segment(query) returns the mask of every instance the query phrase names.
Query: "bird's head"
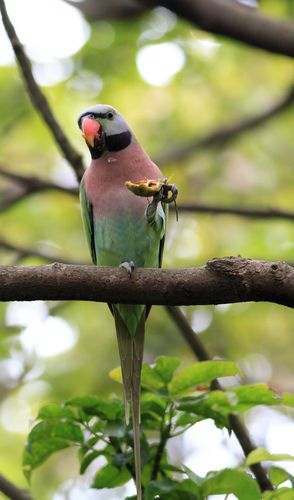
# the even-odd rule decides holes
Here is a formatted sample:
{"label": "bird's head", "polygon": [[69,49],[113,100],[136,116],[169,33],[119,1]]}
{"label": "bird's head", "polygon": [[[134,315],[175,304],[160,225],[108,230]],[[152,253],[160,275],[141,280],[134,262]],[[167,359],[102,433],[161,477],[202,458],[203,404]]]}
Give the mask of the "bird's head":
{"label": "bird's head", "polygon": [[109,105],[102,104],[98,104],[85,109],[78,117],[78,127],[82,130],[83,136],[87,144],[93,159],[99,158],[103,153],[105,151],[119,151],[129,146],[133,138],[132,133],[121,114],[115,109]]}

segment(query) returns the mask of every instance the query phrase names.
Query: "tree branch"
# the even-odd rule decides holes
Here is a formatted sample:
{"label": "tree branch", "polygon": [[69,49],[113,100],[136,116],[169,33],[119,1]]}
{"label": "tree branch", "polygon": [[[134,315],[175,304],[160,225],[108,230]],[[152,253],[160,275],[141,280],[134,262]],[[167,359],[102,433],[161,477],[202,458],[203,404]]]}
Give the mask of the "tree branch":
{"label": "tree branch", "polygon": [[9,481],[2,475],[0,473],[0,491],[9,498],[13,500],[32,500],[32,498],[28,492],[19,488],[15,485]]}
{"label": "tree branch", "polygon": [[243,133],[253,129],[261,125],[270,119],[275,117],[287,109],[294,104],[294,86],[293,83],[283,98],[266,110],[256,115],[243,120],[239,120],[233,123],[216,128],[214,131],[195,141],[195,140],[181,146],[178,146],[157,157],[156,161],[160,164],[179,161],[188,157],[192,154],[200,150],[211,147],[222,147],[232,140],[239,136]]}
{"label": "tree branch", "polygon": [[[0,212],[6,209],[22,200],[27,196],[36,192],[50,190],[54,190],[75,196],[78,196],[79,191],[78,188],[71,188],[59,185],[51,181],[44,180],[35,176],[25,176],[15,172],[11,172],[0,166],[0,175],[14,181],[22,186],[22,191],[11,191],[4,198],[0,200]],[[200,213],[236,215],[250,218],[273,219],[283,219],[294,220],[294,212],[272,207],[265,209],[241,207],[235,206],[229,207],[200,203],[187,202],[178,205],[178,209],[179,213]],[[170,210],[174,211],[174,206],[170,205]]]}
{"label": "tree branch", "polygon": [[74,195],[78,195],[78,188],[71,188],[65,187],[48,180],[45,180],[35,176],[27,176],[14,172],[9,171],[0,165],[0,175],[16,183],[18,186],[16,190],[10,190],[4,197],[0,199],[0,212],[5,210],[11,206],[21,201],[28,196],[34,193],[49,190],[53,190],[70,194]]}
{"label": "tree branch", "polygon": [[146,0],[142,4],[150,6],[161,5],[171,10],[176,14],[206,31],[231,38],[254,47],[260,48],[273,53],[282,54],[290,57],[294,57],[294,25],[292,21],[280,19],[275,19],[236,3],[224,0]]}
{"label": "tree branch", "polygon": [[[57,259],[56,255],[50,255],[50,253],[43,252],[43,251],[25,247],[19,246],[9,242],[0,236],[0,248],[13,252],[16,252],[19,256],[20,260],[27,257],[35,257],[47,261],[53,262]],[[79,262],[69,259],[62,258],[58,260],[63,264],[76,265],[87,265],[88,263]]]}
{"label": "tree branch", "polygon": [[43,190],[52,189],[63,192],[67,192],[71,194],[77,195],[79,191],[78,192],[78,188],[70,188],[62,186],[51,181],[43,179],[34,175],[35,176],[30,176],[21,174],[17,172],[13,172],[7,169],[0,165],[0,175],[30,190],[30,192],[35,191],[39,191]]}
{"label": "tree branch", "polygon": [[[219,215],[224,214],[233,215],[237,215],[250,218],[271,219],[283,219],[294,220],[294,212],[284,210],[277,208],[271,207],[267,209],[251,208],[234,206],[230,207],[224,207],[220,206],[201,203],[183,203],[178,206],[179,213],[187,212],[188,213],[204,213],[217,214]],[[169,207],[174,210],[173,206]]]}
{"label": "tree branch", "polygon": [[22,45],[10,20],[7,11],[4,0],[0,0],[0,11],[2,16],[3,24],[11,44],[29,95],[32,103],[47,125],[61,151],[64,156],[72,166],[79,180],[81,179],[84,169],[81,155],[76,152],[61,128],[53,113],[45,96],[40,89],[35,80],[33,75],[30,61],[26,55]]}
{"label": "tree branch", "polygon": [[[197,359],[201,361],[205,361],[213,359],[210,355],[199,337],[195,333],[184,315],[178,307],[166,306],[166,310],[177,326],[184,339],[194,353]],[[231,427],[243,450],[245,456],[247,457],[249,453],[256,448],[253,443],[252,443],[246,428],[242,423],[238,416],[232,414],[229,416],[229,420]],[[250,467],[255,476],[262,491],[273,489],[272,485],[267,476],[261,464],[255,464]],[[218,380],[214,380],[211,385],[211,390],[224,390]]]}
{"label": "tree branch", "polygon": [[123,269],[114,267],[79,266],[56,263],[51,265],[18,267],[14,266],[0,266],[0,301],[27,300],[79,300],[118,303],[172,305],[201,305],[231,303],[250,301],[268,301],[294,308],[294,268],[282,262],[269,262],[245,259],[238,256],[209,260],[205,266],[182,269],[135,269],[131,280]]}

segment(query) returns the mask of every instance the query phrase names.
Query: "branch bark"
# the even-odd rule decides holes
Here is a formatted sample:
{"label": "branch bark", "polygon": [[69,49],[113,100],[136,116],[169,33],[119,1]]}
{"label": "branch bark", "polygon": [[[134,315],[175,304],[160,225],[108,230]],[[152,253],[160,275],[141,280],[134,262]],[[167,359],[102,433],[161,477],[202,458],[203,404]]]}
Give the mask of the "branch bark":
{"label": "branch bark", "polygon": [[206,31],[231,38],[254,47],[278,54],[282,54],[290,57],[294,57],[294,25],[292,21],[280,19],[275,19],[236,3],[225,0],[159,0],[155,1],[145,0],[142,4],[150,6],[161,5],[171,10],[176,14]]}
{"label": "branch bark", "polygon": [[231,303],[250,301],[268,301],[294,308],[294,268],[282,262],[269,262],[245,259],[238,256],[209,260],[205,266],[182,269],[135,269],[131,280],[127,275],[124,269],[104,267],[67,265],[58,263],[45,266],[29,266],[25,267],[7,266],[0,266],[0,301],[27,300],[79,300],[118,303],[172,305],[201,305]]}
{"label": "branch bark", "polygon": [[58,146],[64,156],[72,166],[79,180],[80,180],[84,172],[84,168],[81,155],[76,152],[61,128],[48,103],[47,99],[40,89],[35,80],[33,75],[30,61],[27,56],[12,24],[8,15],[4,0],[0,0],[0,10],[4,26],[12,47],[30,98],[33,105],[46,123]]}
{"label": "branch bark", "polygon": [[32,500],[32,498],[27,490],[23,490],[19,488],[8,480],[2,475],[0,473],[0,491],[3,493],[9,498],[13,500]]}

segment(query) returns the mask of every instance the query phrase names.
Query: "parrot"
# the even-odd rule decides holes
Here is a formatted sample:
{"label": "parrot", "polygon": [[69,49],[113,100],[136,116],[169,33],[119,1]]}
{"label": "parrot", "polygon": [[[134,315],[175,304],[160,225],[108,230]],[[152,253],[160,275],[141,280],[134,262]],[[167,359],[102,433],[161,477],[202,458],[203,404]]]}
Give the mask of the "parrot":
{"label": "parrot", "polygon": [[[87,108],[78,116],[78,124],[91,155],[91,163],[85,171],[80,184],[80,201],[84,228],[93,263],[98,266],[120,266],[126,269],[131,278],[134,267],[161,267],[169,201],[163,191],[154,194],[151,202],[148,197],[138,196],[126,188],[125,182],[137,183],[144,179],[161,179],[163,176],[159,168],[150,158],[138,142],[122,115],[112,106],[105,104],[97,104]],[[150,306],[125,304],[108,304],[114,319],[121,365],[124,394],[126,426],[129,424],[130,412],[132,413],[136,487],[138,500],[142,500],[140,434],[140,398],[141,374],[144,344],[145,322],[150,311]]]}

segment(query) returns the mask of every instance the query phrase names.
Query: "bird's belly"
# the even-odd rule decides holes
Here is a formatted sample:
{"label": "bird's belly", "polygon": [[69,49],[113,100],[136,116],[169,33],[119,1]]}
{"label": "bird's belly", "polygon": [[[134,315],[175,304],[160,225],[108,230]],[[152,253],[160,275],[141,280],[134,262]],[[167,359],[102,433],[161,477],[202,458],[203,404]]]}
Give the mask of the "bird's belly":
{"label": "bird's belly", "polygon": [[150,226],[147,221],[145,215],[138,217],[124,212],[121,216],[109,216],[95,219],[94,224],[94,232],[95,248],[97,259],[97,265],[106,266],[117,266],[126,261],[133,261],[136,267],[158,267],[158,261],[160,237]]}

